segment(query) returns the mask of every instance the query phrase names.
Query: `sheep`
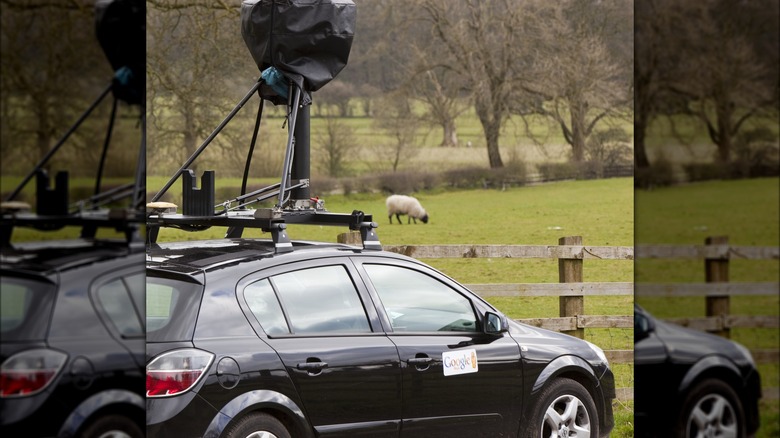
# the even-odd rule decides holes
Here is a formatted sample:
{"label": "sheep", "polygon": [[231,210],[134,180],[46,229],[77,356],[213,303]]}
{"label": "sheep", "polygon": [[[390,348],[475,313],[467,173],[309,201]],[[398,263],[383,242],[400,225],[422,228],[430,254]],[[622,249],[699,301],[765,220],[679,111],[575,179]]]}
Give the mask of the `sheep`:
{"label": "sheep", "polygon": [[401,224],[400,215],[404,214],[408,215],[408,223],[410,223],[413,219],[416,225],[416,219],[420,219],[424,223],[428,222],[429,216],[416,198],[403,195],[392,195],[387,198],[386,203],[389,221],[392,225],[392,216],[395,215],[398,220],[399,224]]}

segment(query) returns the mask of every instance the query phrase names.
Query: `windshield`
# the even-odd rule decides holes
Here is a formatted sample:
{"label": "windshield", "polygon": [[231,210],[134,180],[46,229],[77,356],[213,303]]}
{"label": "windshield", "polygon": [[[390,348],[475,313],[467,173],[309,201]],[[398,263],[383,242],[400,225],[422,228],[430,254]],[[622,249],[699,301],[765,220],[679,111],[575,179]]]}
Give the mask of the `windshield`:
{"label": "windshield", "polygon": [[147,342],[160,342],[183,341],[191,340],[193,333],[203,290],[203,285],[148,275],[146,281],[146,312]]}
{"label": "windshield", "polygon": [[3,341],[25,341],[44,340],[49,326],[50,316],[55,294],[55,286],[51,283],[3,275],[0,279],[0,334]]}

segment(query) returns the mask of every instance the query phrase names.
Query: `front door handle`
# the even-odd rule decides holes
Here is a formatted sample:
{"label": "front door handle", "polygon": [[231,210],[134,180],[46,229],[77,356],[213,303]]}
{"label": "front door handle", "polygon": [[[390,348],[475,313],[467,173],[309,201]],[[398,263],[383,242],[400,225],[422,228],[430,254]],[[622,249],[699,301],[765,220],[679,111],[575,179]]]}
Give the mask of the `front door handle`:
{"label": "front door handle", "polygon": [[320,371],[328,367],[328,364],[325,362],[308,362],[302,363],[297,364],[297,369],[301,370],[305,370],[310,372],[315,371]]}
{"label": "front door handle", "polygon": [[429,357],[421,357],[417,358],[411,358],[407,360],[407,363],[411,365],[416,365],[418,366],[423,365],[427,365],[434,361],[433,360],[433,359]]}

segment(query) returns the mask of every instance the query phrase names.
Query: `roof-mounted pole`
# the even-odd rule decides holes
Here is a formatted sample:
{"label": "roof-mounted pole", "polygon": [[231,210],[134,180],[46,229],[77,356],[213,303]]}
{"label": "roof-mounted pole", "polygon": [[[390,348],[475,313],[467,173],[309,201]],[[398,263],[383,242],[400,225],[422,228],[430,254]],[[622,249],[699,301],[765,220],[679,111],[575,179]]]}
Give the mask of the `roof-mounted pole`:
{"label": "roof-mounted pole", "polygon": [[289,185],[291,184],[290,179],[293,156],[294,151],[293,146],[295,139],[294,133],[297,121],[298,110],[300,105],[301,91],[297,86],[291,84],[290,88],[294,90],[290,111],[290,117],[288,125],[288,140],[285,152],[285,157],[283,165],[283,169],[277,207],[284,208],[285,196]]}

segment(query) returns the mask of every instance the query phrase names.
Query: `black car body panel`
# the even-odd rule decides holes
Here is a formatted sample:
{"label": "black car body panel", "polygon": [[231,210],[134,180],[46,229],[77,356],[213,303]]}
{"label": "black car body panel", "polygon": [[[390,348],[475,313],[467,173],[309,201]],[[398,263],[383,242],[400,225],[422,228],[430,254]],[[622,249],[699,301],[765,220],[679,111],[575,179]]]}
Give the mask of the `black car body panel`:
{"label": "black car body panel", "polygon": [[[475,436],[517,436],[525,420],[521,415],[547,380],[560,376],[572,377],[584,385],[597,403],[602,435],[607,436],[613,425],[611,402],[615,395],[613,376],[607,365],[587,343],[565,335],[512,322],[507,332],[492,334],[481,329],[486,312],[499,313],[495,308],[443,274],[409,257],[341,245],[294,242],[295,251],[274,255],[273,242],[248,238],[152,245],[147,255],[147,294],[160,285],[160,296],[183,298],[194,296],[183,311],[188,321],[164,324],[156,336],[150,323],[146,365],[167,352],[192,348],[215,355],[205,374],[190,390],[174,395],[147,398],[147,433],[149,437],[164,436],[175,429],[177,436],[221,436],[229,424],[249,412],[267,412],[281,419],[293,436],[441,436],[467,432]],[[419,321],[436,321],[440,315],[431,312],[412,315],[387,310],[386,294],[368,271],[378,266],[438,284],[461,299],[465,314],[474,316],[474,321],[463,320],[436,333],[418,328]],[[273,283],[275,290],[294,283],[304,296],[279,294],[284,304],[316,308],[329,317],[320,321],[297,322],[293,314],[274,325],[262,315],[266,305],[259,292]],[[346,278],[342,285],[350,292],[335,306],[320,298],[319,282],[337,281],[330,278]],[[444,368],[474,364],[475,371],[448,377]],[[166,309],[179,305],[170,300],[159,311],[151,310],[147,318],[172,318]],[[168,324],[188,327],[184,330],[170,330],[170,342],[162,334]],[[358,321],[347,309],[358,308]],[[188,293],[166,292],[170,289]]]}
{"label": "black car body panel", "polygon": [[143,313],[138,310],[143,303],[126,296],[136,309],[126,313],[137,321],[138,333],[130,336],[120,334],[111,318],[105,312],[105,307],[97,293],[108,282],[135,276],[137,293],[143,290],[143,253],[130,248],[125,242],[118,243],[88,240],[74,240],[16,245],[3,251],[0,261],[0,276],[6,285],[20,281],[31,283],[36,291],[45,291],[45,295],[38,294],[28,302],[33,311],[24,315],[25,322],[15,329],[3,330],[3,338],[0,344],[0,364],[18,353],[39,349],[54,350],[65,354],[67,359],[51,382],[42,391],[29,395],[0,398],[0,417],[2,421],[2,431],[5,436],[74,436],[97,415],[108,411],[119,412],[138,421],[143,417],[144,354]]}
{"label": "black car body panel", "polygon": [[671,324],[656,319],[639,306],[635,306],[635,318],[643,324],[649,324],[649,330],[637,329],[635,345],[635,391],[640,395],[635,398],[635,417],[637,433],[643,436],[660,436],[671,434],[682,408],[681,404],[686,395],[696,383],[711,378],[726,382],[738,395],[745,415],[746,433],[751,437],[759,427],[758,402],[761,396],[760,377],[752,360],[738,344],[721,337]]}

